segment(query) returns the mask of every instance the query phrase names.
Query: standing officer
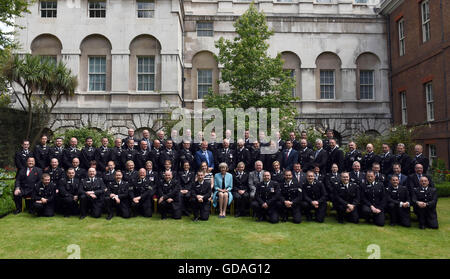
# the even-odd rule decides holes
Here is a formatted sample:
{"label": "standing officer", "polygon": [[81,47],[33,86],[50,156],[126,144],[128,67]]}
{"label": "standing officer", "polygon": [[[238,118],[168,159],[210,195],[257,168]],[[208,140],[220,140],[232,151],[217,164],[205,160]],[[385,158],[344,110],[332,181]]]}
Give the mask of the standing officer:
{"label": "standing officer", "polygon": [[152,161],[153,167],[156,172],[158,172],[162,170],[162,166],[158,165],[160,164],[160,156],[163,149],[159,140],[154,140],[153,143],[153,145],[150,156],[150,160]]}
{"label": "standing officer", "polygon": [[[77,138],[73,137],[70,140],[70,146],[67,148],[63,150],[63,165],[65,169],[67,169],[72,166],[72,162],[74,158],[80,158],[81,156],[81,151],[77,148],[77,144],[78,144]],[[81,159],[80,162],[81,164]]]}
{"label": "standing officer", "polygon": [[[179,168],[177,168],[181,170],[184,169],[183,164],[187,161],[192,169],[193,171],[195,167],[194,154],[196,154],[191,151],[191,142],[189,141],[183,141],[182,146],[179,151],[178,154],[178,161],[180,164]],[[200,145],[199,149],[201,149],[201,142]],[[195,178],[195,174],[194,172],[194,176]]]}
{"label": "standing officer", "polygon": [[323,175],[327,174],[326,173],[327,164],[328,160],[328,155],[327,151],[323,148],[323,143],[321,139],[317,139],[316,142],[316,150],[314,154],[313,167],[315,167],[317,165],[320,169],[320,173]]}
{"label": "standing officer", "polygon": [[57,159],[56,158],[52,158],[50,162],[50,168],[43,172],[49,174],[51,178],[51,182],[57,184],[61,178],[63,178],[65,174],[63,169],[59,167],[59,163]]}
{"label": "standing officer", "polygon": [[[256,141],[254,144],[254,154],[252,154],[254,162],[258,161],[256,160],[261,160],[266,167],[268,171],[272,172],[274,171],[273,164],[275,161],[282,162],[283,160],[283,150],[280,150],[276,149],[276,145],[274,141],[270,142],[269,148],[265,147],[265,150],[261,150],[260,147],[260,143]],[[261,154],[264,153],[266,154]]]}
{"label": "standing officer", "polygon": [[296,136],[295,132],[290,132],[289,135],[289,140],[290,140],[292,144],[292,148],[298,151],[300,148],[300,143],[296,140]]}
{"label": "standing officer", "polygon": [[224,139],[223,142],[223,148],[219,149],[218,154],[218,164],[215,165],[217,165],[224,162],[228,165],[230,170],[234,170],[237,162],[236,161],[235,151],[234,150],[230,148],[230,143],[228,139]]}
{"label": "standing officer", "polygon": [[125,166],[122,165],[122,151],[123,153],[122,145],[122,141],[120,138],[116,138],[114,142],[114,146],[111,151],[111,160],[114,161],[115,165],[117,169],[121,170],[125,169]]}
{"label": "standing officer", "polygon": [[341,181],[334,190],[335,206],[337,213],[337,219],[339,223],[344,223],[344,219],[347,219],[347,221],[355,223],[355,224],[359,222],[359,218],[357,206],[359,205],[360,201],[360,192],[359,187],[357,184],[350,182],[350,178],[348,172],[342,172],[341,175]]}
{"label": "standing officer", "polygon": [[116,209],[117,215],[121,215],[124,218],[129,218],[130,216],[129,193],[130,188],[132,188],[128,182],[122,180],[123,176],[121,171],[119,170],[115,172],[115,181],[109,183],[105,196],[106,208],[108,215],[106,218],[108,220],[112,220],[114,208]]}
{"label": "standing officer", "polygon": [[395,159],[395,163],[396,162],[401,164],[402,172],[407,175],[412,174],[414,171],[414,167],[412,164],[413,162],[411,158],[408,154],[405,153],[405,146],[403,143],[399,143],[397,146],[397,154]]}
{"label": "standing officer", "polygon": [[372,171],[374,172],[375,177],[375,181],[378,182],[382,183],[383,185],[386,184],[387,184],[386,179],[386,178],[381,172],[381,168],[379,163],[373,163],[372,167]]}
{"label": "standing officer", "polygon": [[410,227],[410,197],[408,189],[406,187],[399,184],[399,179],[397,175],[393,175],[390,180],[390,184],[387,190],[386,197],[387,195],[387,211],[390,216],[390,225],[394,226],[395,225],[399,224],[406,227]]}
{"label": "standing officer", "polygon": [[252,203],[252,207],[256,215],[258,221],[261,221],[267,217],[270,223],[278,223],[279,219],[278,206],[280,197],[280,193],[279,186],[276,182],[271,180],[270,172],[265,171],[263,181],[257,185],[255,195],[255,199]]}
{"label": "standing officer", "polygon": [[388,144],[384,143],[383,145],[382,143],[383,154],[379,155],[380,159],[381,172],[387,177],[394,172],[392,168],[395,161],[395,156],[390,152],[390,148]]}
{"label": "standing officer", "polygon": [[80,180],[75,177],[75,171],[73,168],[69,168],[66,172],[66,177],[62,177],[58,182],[59,198],[59,204],[61,204],[62,212],[63,210],[64,217],[68,217],[74,214],[79,214],[79,204],[78,206],[79,198],[79,192]]}
{"label": "standing officer", "polygon": [[127,148],[122,150],[121,157],[121,165],[125,167],[126,167],[128,161],[136,162],[137,152],[137,151],[134,146],[134,141],[133,139],[129,139],[127,142]]}
{"label": "standing officer", "polygon": [[135,163],[137,171],[138,170],[145,167],[146,162],[150,159],[150,150],[149,150],[147,141],[141,141],[139,150],[137,150],[135,158]]}
{"label": "standing officer", "polygon": [[63,144],[63,139],[61,138],[56,138],[55,142],[55,146],[50,148],[49,151],[49,159],[55,158],[58,159],[59,164],[60,162],[61,167],[64,167],[64,161],[63,152],[64,151]]}
{"label": "standing officer", "polygon": [[349,172],[353,171],[352,170],[353,163],[357,161],[360,162],[362,161],[362,155],[360,151],[358,149],[357,151],[357,146],[355,142],[352,141],[348,144],[349,150],[345,155],[344,160],[344,167],[343,171]]}
{"label": "standing officer", "polygon": [[300,184],[294,180],[291,171],[288,170],[284,172],[284,181],[280,188],[280,201],[279,206],[281,213],[282,218],[282,222],[286,222],[288,218],[289,212],[290,211],[293,218],[293,222],[297,224],[301,223],[301,203],[303,199],[303,192]]}
{"label": "standing officer", "polygon": [[344,151],[340,150],[336,143],[336,139],[330,139],[329,142],[329,151],[328,158],[327,173],[331,171],[331,168],[334,163],[338,166],[339,170],[342,170],[344,166]]}
{"label": "standing officer", "polygon": [[28,158],[33,157],[34,159],[34,155],[33,152],[29,150],[30,144],[31,143],[27,140],[24,140],[22,144],[22,150],[15,153],[15,165],[17,169],[17,175],[23,168],[24,170],[27,166],[27,162]]}
{"label": "standing officer", "polygon": [[171,212],[173,219],[181,219],[180,193],[180,186],[178,182],[173,178],[171,170],[164,173],[164,179],[161,183],[160,187],[158,189],[158,194],[159,198],[158,203],[158,207],[161,214],[161,219],[167,219],[167,214]]}
{"label": "standing officer", "polygon": [[128,136],[123,139],[122,142],[122,147],[125,148],[128,146],[129,146],[128,143],[129,140],[133,140],[133,145],[136,149],[138,146],[138,144],[139,140],[135,137],[135,133],[134,129],[130,128],[129,130],[128,128]]}
{"label": "standing officer", "polygon": [[420,179],[420,187],[414,189],[412,193],[412,203],[415,208],[415,211],[419,221],[419,228],[423,229],[426,227],[434,229],[438,229],[438,222],[436,208],[438,198],[436,188],[429,186],[429,181],[427,177],[423,176]]}
{"label": "standing officer", "polygon": [[49,217],[54,216],[55,208],[55,204],[56,188],[55,183],[51,182],[49,174],[42,174],[42,180],[34,187],[32,197],[33,207],[38,216]]}
{"label": "standing officer", "polygon": [[87,215],[89,210],[91,212],[91,216],[98,219],[101,215],[104,202],[104,195],[107,190],[102,179],[96,177],[96,171],[93,167],[88,170],[88,177],[81,180],[79,192],[80,206],[80,213],[81,211],[80,219],[84,219]]}
{"label": "standing officer", "polygon": [[300,139],[303,140],[303,139],[306,140],[307,146],[309,149],[313,150],[314,148],[312,143],[308,142],[307,132],[305,131],[301,131],[300,135]]}
{"label": "standing officer", "polygon": [[364,172],[366,172],[372,169],[372,167],[373,163],[381,161],[380,160],[380,159],[374,152],[374,148],[372,144],[370,142],[366,147],[366,153],[363,158],[361,163],[361,167]]}
{"label": "standing officer", "polygon": [[201,220],[205,221],[209,219],[210,209],[210,200],[212,190],[210,183],[205,182],[204,177],[204,172],[200,171],[197,174],[197,180],[192,188],[191,195],[191,203],[194,217],[193,221]]}
{"label": "standing officer", "polygon": [[232,172],[233,176],[233,186],[232,191],[234,199],[235,205],[235,217],[246,216],[248,211],[250,194],[249,196],[249,187],[248,183],[249,175],[245,170],[245,165],[243,162],[239,162],[235,171]]}
{"label": "standing officer", "polygon": [[85,141],[85,146],[81,151],[81,155],[80,159],[81,167],[85,169],[89,169],[90,165],[92,161],[95,161],[95,153],[96,149],[93,146],[93,138],[91,137],[87,137]]}
{"label": "standing officer", "polygon": [[42,174],[42,169],[35,167],[35,157],[29,157],[26,162],[26,167],[19,171],[15,182],[14,197],[15,204],[16,206],[16,210],[13,214],[19,214],[22,210],[22,199],[25,198],[26,207],[31,211],[32,211],[31,205],[30,201],[26,199],[31,197],[34,188],[36,184],[40,181]]}
{"label": "standing officer", "polygon": [[151,150],[152,148],[152,140],[150,138],[150,134],[148,130],[146,128],[142,133],[143,137],[140,141],[140,142],[145,141],[147,144],[148,149]]}
{"label": "standing officer", "polygon": [[101,145],[100,147],[96,149],[94,157],[95,157],[95,161],[97,162],[97,170],[102,173],[106,173],[107,169],[108,162],[112,160],[112,150],[108,146],[109,141],[108,138],[104,137],[101,140]]}
{"label": "standing officer", "polygon": [[132,185],[130,183],[130,194],[131,206],[135,214],[140,211],[144,217],[152,217],[152,198],[155,194],[157,190],[156,179],[151,180],[146,176],[147,174],[145,169],[141,168],[139,171],[139,177],[137,181]]}
{"label": "standing officer", "polygon": [[185,161],[183,165],[183,170],[178,172],[178,179],[180,186],[180,204],[182,212],[183,215],[188,216],[190,215],[190,205],[191,193],[191,189],[195,181],[195,174],[191,169],[189,162]]}
{"label": "standing officer", "polygon": [[[243,162],[245,166],[247,168],[246,170],[248,171],[251,159],[250,152],[245,146],[245,143],[243,139],[239,139],[237,142],[236,154],[236,158],[235,163]],[[235,169],[230,169],[233,170]]]}
{"label": "standing officer", "polygon": [[314,174],[311,170],[306,173],[307,179],[306,183],[302,185],[304,199],[302,203],[306,213],[307,220],[310,221],[312,220],[311,210],[315,211],[315,221],[321,223],[323,222],[326,214],[327,204],[327,194],[324,186],[322,182],[314,180]]}
{"label": "standing officer", "polygon": [[419,144],[415,145],[415,156],[412,160],[412,166],[414,166],[417,164],[421,164],[423,167],[423,173],[427,173],[429,166],[429,159],[424,156],[422,152],[423,152],[423,146]]}
{"label": "standing officer", "polygon": [[166,160],[170,160],[171,162],[172,167],[176,172],[178,168],[178,152],[174,149],[173,148],[173,142],[171,139],[167,139],[165,143],[165,150],[161,151],[160,158],[160,164],[163,165]]}
{"label": "standing officer", "polygon": [[301,164],[303,171],[307,171],[312,169],[313,167],[312,163],[314,159],[314,151],[308,147],[306,139],[301,139],[300,142],[300,148],[298,158],[298,162]]}
{"label": "standing officer", "polygon": [[378,226],[384,226],[385,220],[384,210],[386,206],[386,200],[385,189],[384,185],[380,182],[375,182],[375,175],[373,171],[369,170],[366,174],[366,183],[362,185],[361,192],[362,200],[361,211],[368,224],[373,217],[374,224]]}
{"label": "standing officer", "polygon": [[334,134],[333,130],[329,129],[327,129],[326,132],[326,137],[323,141],[323,147],[325,151],[330,152],[331,149],[330,144],[329,145],[331,139],[334,139]]}
{"label": "standing officer", "polygon": [[285,143],[285,150],[283,151],[282,164],[282,169],[285,170],[291,170],[292,172],[294,164],[298,162],[298,151],[294,149],[293,148],[292,142],[289,140],[288,139]]}
{"label": "standing officer", "polygon": [[35,156],[36,164],[36,166],[40,168],[44,171],[49,167],[50,161],[49,156],[49,152],[50,148],[47,145],[47,141],[48,139],[46,135],[42,135],[40,139],[40,144],[36,145],[34,152]]}

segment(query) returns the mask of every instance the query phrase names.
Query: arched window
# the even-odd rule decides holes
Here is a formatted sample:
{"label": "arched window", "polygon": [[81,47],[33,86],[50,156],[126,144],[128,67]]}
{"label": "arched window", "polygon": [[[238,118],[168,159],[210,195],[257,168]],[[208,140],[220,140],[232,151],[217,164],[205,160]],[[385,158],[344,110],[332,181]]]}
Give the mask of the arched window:
{"label": "arched window", "polygon": [[380,61],[377,56],[371,53],[363,53],[358,57],[356,61],[357,69],[357,83],[356,93],[357,91],[356,99],[365,100],[372,100],[376,99],[376,92],[378,87],[380,77],[379,76],[380,65]]}
{"label": "arched window", "polygon": [[31,51],[32,55],[39,55],[43,57],[43,58],[47,58],[55,61],[56,62],[61,60],[61,55],[62,45],[60,41],[56,36],[48,34],[43,34],[38,36],[32,41],[31,46]]}
{"label": "arched window", "polygon": [[217,63],[212,53],[207,51],[203,51],[195,54],[192,60],[192,70],[191,74],[192,90],[191,92],[195,92],[193,98],[194,99],[202,99],[209,91],[211,88],[214,92],[218,92],[218,86],[217,81],[219,78],[219,71]]}
{"label": "arched window", "polygon": [[341,99],[341,61],[339,57],[335,54],[331,52],[325,52],[318,56],[316,60],[316,69],[315,73],[316,85],[316,95],[317,99]]}
{"label": "arched window", "polygon": [[157,39],[149,35],[140,35],[133,39],[129,46],[130,52],[130,56],[129,63],[130,67],[129,76],[129,87],[130,91],[159,91],[161,87],[161,45]]}
{"label": "arched window", "polygon": [[91,35],[82,40],[80,47],[81,52],[80,63],[80,91],[111,91],[111,52],[112,46],[108,39],[101,35]]}
{"label": "arched window", "polygon": [[293,88],[292,92],[292,96],[295,97],[301,97],[301,91],[300,93],[301,85],[300,87],[301,81],[301,74],[300,70],[301,66],[301,61],[300,59],[295,53],[286,51],[287,52],[282,52],[282,54],[281,58],[282,58],[284,62],[283,67],[284,70],[289,71],[291,77],[295,80],[296,84],[295,88]]}

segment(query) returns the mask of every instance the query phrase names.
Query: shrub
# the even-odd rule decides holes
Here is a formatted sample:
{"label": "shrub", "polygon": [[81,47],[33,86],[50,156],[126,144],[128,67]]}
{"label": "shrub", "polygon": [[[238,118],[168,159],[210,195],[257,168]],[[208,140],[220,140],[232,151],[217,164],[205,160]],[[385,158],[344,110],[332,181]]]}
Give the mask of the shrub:
{"label": "shrub", "polygon": [[436,184],[437,194],[438,192],[438,197],[449,197],[450,195],[450,182],[444,182],[446,183]]}
{"label": "shrub", "polygon": [[441,159],[438,158],[437,160],[434,160],[432,165],[431,168],[432,177],[436,184],[437,183],[443,183],[446,181],[450,181],[450,171],[446,169],[446,167],[445,162]]}
{"label": "shrub", "polygon": [[11,180],[0,180],[0,217],[4,216],[14,211],[15,207],[15,205],[13,199],[14,179],[9,179]]}
{"label": "shrub", "polygon": [[53,142],[56,138],[60,137],[64,139],[64,144],[69,147],[70,140],[73,136],[78,139],[78,143],[77,147],[82,149],[85,145],[85,140],[88,136],[93,138],[93,146],[98,148],[101,144],[101,137],[107,137],[109,141],[109,147],[114,147],[114,136],[106,131],[101,131],[97,129],[89,127],[84,127],[77,129],[69,129],[62,133],[55,133],[53,138]]}

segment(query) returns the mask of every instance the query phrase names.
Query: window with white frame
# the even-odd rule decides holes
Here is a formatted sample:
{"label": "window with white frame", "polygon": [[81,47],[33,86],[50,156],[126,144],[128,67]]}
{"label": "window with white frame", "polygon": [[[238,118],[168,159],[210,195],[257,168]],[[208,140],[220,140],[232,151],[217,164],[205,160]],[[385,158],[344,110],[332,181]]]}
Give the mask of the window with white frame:
{"label": "window with white frame", "polygon": [[213,22],[197,22],[197,36],[203,36],[212,37],[213,35]]}
{"label": "window with white frame", "polygon": [[433,95],[432,82],[429,82],[424,85],[425,89],[426,100],[427,108],[427,120],[429,121],[433,121],[434,119],[434,99]]}
{"label": "window with white frame", "polygon": [[141,1],[137,1],[137,17],[140,18],[152,18],[154,17],[155,3],[154,1],[148,0],[143,0]]}
{"label": "window with white frame", "polygon": [[430,144],[429,147],[429,162],[430,166],[433,166],[433,162],[436,162],[437,158],[437,156],[436,145],[432,144]]}
{"label": "window with white frame", "polygon": [[106,17],[106,1],[89,1],[89,6],[88,4],[89,10],[89,17],[94,18],[102,18]]}
{"label": "window with white frame", "polygon": [[374,99],[374,71],[372,70],[361,70],[360,73],[360,99]]}
{"label": "window with white frame", "polygon": [[212,70],[210,69],[198,69],[197,72],[198,78],[197,83],[197,87],[198,99],[203,99],[205,95],[209,93],[209,89],[213,88],[212,87]]}
{"label": "window with white frame", "polygon": [[399,55],[401,56],[405,55],[405,35],[404,24],[404,20],[403,18],[398,21],[398,25],[399,43]]}
{"label": "window with white frame", "polygon": [[297,85],[296,80],[295,71],[296,70],[292,69],[288,71],[290,71],[290,77],[294,80],[295,84],[295,85],[292,89],[292,97],[296,97],[296,87]]}
{"label": "window with white frame", "polygon": [[154,91],[155,87],[155,58],[153,57],[138,57],[138,66],[137,75],[138,87],[138,91]]}
{"label": "window with white frame", "polygon": [[426,42],[430,40],[430,20],[429,1],[427,0],[425,0],[421,2],[421,8],[422,28],[422,34],[423,42]]}
{"label": "window with white frame", "polygon": [[92,56],[94,57],[89,57],[89,91],[105,91],[106,89],[106,57],[102,56]]}
{"label": "window with white frame", "polygon": [[320,70],[320,98],[323,99],[334,99],[335,87],[335,74],[334,70]]}
{"label": "window with white frame", "polygon": [[407,124],[407,105],[406,92],[404,91],[402,92],[400,92],[401,110],[401,112],[402,124],[405,125]]}
{"label": "window with white frame", "polygon": [[355,0],[355,3],[358,4],[367,4],[368,2],[368,0]]}
{"label": "window with white frame", "polygon": [[331,3],[334,1],[332,0],[316,0],[316,3]]}
{"label": "window with white frame", "polygon": [[41,17],[44,18],[56,18],[57,16],[57,1],[40,1],[40,5]]}
{"label": "window with white frame", "polygon": [[42,55],[41,58],[41,63],[43,63],[47,61],[54,64],[57,64],[57,56],[55,55]]}

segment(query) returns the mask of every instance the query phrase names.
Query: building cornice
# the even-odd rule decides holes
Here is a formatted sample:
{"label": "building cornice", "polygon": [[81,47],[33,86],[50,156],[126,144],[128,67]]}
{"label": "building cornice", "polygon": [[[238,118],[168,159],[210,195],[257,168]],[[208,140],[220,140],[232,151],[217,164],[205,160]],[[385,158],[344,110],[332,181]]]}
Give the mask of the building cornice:
{"label": "building cornice", "polygon": [[384,15],[388,15],[392,13],[396,8],[404,2],[404,0],[384,0],[379,6],[379,8],[377,8],[378,13]]}

